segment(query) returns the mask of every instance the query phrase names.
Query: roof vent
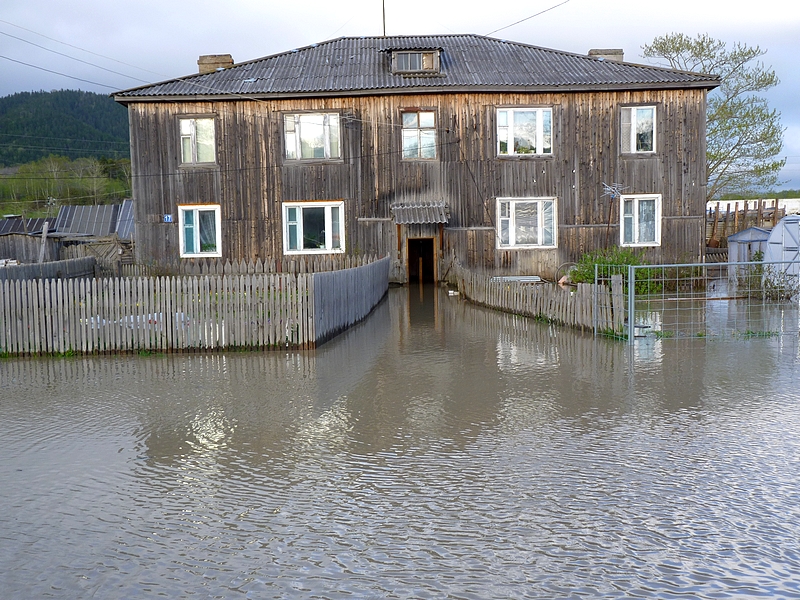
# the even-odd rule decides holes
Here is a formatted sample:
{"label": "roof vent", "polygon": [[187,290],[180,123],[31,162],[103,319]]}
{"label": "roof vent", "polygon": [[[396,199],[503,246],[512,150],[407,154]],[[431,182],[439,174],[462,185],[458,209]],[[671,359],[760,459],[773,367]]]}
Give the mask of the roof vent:
{"label": "roof vent", "polygon": [[618,62],[623,62],[624,58],[624,54],[623,49],[592,49],[588,51],[588,56],[596,58],[600,60]]}
{"label": "roof vent", "polygon": [[215,55],[201,55],[197,62],[200,74],[212,73],[216,71],[225,69],[233,66],[234,62],[230,54],[219,54]]}

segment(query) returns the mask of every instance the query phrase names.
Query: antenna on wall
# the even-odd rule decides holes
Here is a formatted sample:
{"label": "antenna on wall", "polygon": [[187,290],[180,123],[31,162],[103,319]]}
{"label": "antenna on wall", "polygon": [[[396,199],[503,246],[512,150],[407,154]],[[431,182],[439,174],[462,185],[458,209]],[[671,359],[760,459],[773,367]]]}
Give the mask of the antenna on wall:
{"label": "antenna on wall", "polygon": [[386,23],[385,4],[385,0],[382,0],[382,6],[383,26],[383,37],[386,37]]}

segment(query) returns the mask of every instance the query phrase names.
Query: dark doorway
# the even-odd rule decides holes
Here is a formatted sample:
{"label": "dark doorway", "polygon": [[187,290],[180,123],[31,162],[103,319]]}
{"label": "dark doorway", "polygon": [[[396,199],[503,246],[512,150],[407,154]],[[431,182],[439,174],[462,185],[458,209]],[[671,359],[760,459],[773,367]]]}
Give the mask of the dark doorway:
{"label": "dark doorway", "polygon": [[434,264],[434,238],[407,239],[408,251],[408,275],[410,283],[416,283],[420,282],[420,276],[423,283],[435,283]]}

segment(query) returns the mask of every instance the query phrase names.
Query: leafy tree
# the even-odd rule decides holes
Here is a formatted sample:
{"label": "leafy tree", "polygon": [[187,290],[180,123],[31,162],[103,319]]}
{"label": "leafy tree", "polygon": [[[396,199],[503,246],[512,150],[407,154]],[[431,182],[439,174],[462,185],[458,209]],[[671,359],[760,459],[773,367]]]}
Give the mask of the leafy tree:
{"label": "leafy tree", "polygon": [[643,56],[675,69],[719,75],[722,84],[709,95],[707,110],[707,155],[708,199],[719,199],[723,194],[757,192],[778,184],[778,174],[786,160],[777,158],[783,147],[783,129],[778,111],[770,108],[767,100],[757,94],[778,85],[779,80],[773,69],[757,60],[767,52],[757,46],[753,47],[737,42],[728,47],[726,43],[704,34],[691,38],[683,34],[674,33],[654,38],[652,43],[643,46]]}

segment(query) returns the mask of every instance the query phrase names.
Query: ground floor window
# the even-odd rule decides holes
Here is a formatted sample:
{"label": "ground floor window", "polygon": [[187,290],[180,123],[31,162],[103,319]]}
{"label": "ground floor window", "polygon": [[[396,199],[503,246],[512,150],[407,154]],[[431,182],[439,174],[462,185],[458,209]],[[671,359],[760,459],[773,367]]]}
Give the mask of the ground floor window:
{"label": "ground floor window", "polygon": [[557,246],[557,207],[555,198],[497,198],[497,242],[498,248],[552,248]]}
{"label": "ground floor window", "polygon": [[620,227],[621,231],[620,240],[620,246],[659,246],[661,242],[660,238],[661,232],[661,195],[622,195],[620,199]]}
{"label": "ground floor window", "polygon": [[180,228],[179,229],[180,257],[221,257],[221,214],[219,205],[184,205],[178,207]]}
{"label": "ground floor window", "polygon": [[306,253],[339,253],[344,252],[344,203],[340,201],[333,202],[292,202],[283,204],[283,220],[284,250],[285,254]]}

